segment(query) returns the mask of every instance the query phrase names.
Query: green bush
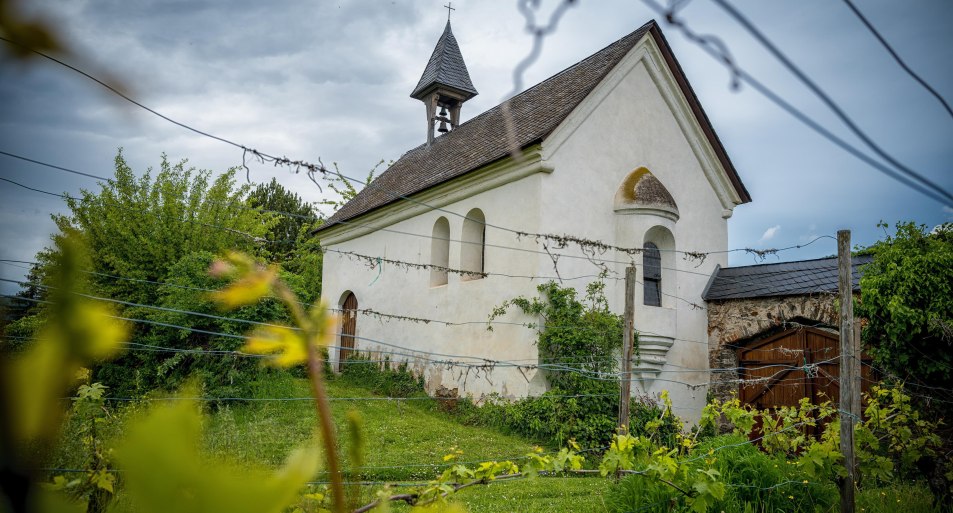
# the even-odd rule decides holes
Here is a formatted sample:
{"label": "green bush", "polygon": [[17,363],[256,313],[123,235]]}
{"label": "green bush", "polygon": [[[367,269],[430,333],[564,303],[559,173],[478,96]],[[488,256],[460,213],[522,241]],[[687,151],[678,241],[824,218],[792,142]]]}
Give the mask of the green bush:
{"label": "green bush", "polygon": [[[207,273],[215,257],[211,252],[197,252],[185,256],[170,268],[170,276],[164,284],[156,287],[157,305],[168,310],[129,306],[124,310],[124,316],[147,320],[154,324],[136,323],[132,341],[147,347],[136,346],[119,358],[102,364],[96,368],[95,379],[109,386],[112,393],[122,396],[136,396],[154,389],[174,390],[190,379],[195,379],[201,384],[204,395],[211,398],[247,397],[249,393],[248,383],[262,376],[267,370],[258,358],[229,353],[240,349],[246,341],[239,337],[247,334],[254,326],[247,323],[225,320],[231,318],[263,322],[287,322],[290,315],[276,299],[266,299],[256,304],[241,308],[232,313],[224,314],[214,305],[208,291],[223,287],[222,282]],[[184,326],[189,331],[162,325]],[[206,317],[178,312],[198,312]],[[147,346],[162,347],[168,350],[156,350]]]}
{"label": "green bush", "polygon": [[408,397],[426,395],[423,376],[418,376],[409,370],[406,362],[395,364],[386,357],[383,362],[374,361],[370,356],[359,353],[354,353],[348,357],[344,364],[340,379],[368,389],[377,394],[388,397]]}
{"label": "green bush", "polygon": [[617,370],[617,359],[621,349],[623,329],[622,317],[610,311],[604,293],[605,283],[599,281],[588,284],[584,298],[579,298],[576,289],[551,282],[538,285],[539,298],[518,297],[507,301],[492,311],[489,320],[491,330],[493,320],[506,314],[512,305],[524,313],[536,317],[540,322],[537,342],[540,360],[551,389],[542,395],[511,402],[497,398],[489,400],[481,412],[484,422],[504,428],[553,446],[560,446],[570,439],[574,439],[583,447],[605,446],[617,428],[619,382],[611,378]]}
{"label": "green bush", "polygon": [[[482,406],[477,407],[469,401],[460,401],[455,412],[462,423],[485,425],[529,438],[541,444],[555,448],[565,446],[569,440],[574,440],[585,448],[605,447],[618,426],[618,385],[608,382],[612,386],[596,396],[580,397],[567,397],[565,392],[555,389],[536,397],[529,397],[515,401],[510,401],[497,395],[490,395]],[[646,397],[632,400],[630,404],[630,432],[637,435],[653,436],[662,443],[674,446],[676,435],[681,429],[680,421],[658,403]]]}
{"label": "green bush", "polygon": [[[830,511],[838,502],[838,491],[831,481],[814,481],[782,455],[767,455],[745,438],[737,435],[725,435],[713,438],[695,447],[688,459],[691,472],[711,467],[718,471],[727,488],[724,498],[713,505],[710,511],[753,512],[801,512]],[[617,512],[635,511],[664,512],[688,510],[687,496],[666,483],[644,475],[631,475],[621,480],[606,496],[606,503],[610,511]]]}

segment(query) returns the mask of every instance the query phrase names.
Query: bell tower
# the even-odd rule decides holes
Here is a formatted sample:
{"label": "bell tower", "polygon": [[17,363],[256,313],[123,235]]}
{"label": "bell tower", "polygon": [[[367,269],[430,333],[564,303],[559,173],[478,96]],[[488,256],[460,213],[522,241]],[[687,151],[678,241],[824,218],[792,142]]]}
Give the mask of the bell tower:
{"label": "bell tower", "polygon": [[435,141],[434,128],[439,121],[438,132],[445,133],[457,127],[459,123],[461,106],[466,101],[478,94],[472,83],[457,42],[451,30],[449,17],[446,26],[417,85],[410,96],[423,102],[426,108],[427,124],[427,143],[428,147]]}

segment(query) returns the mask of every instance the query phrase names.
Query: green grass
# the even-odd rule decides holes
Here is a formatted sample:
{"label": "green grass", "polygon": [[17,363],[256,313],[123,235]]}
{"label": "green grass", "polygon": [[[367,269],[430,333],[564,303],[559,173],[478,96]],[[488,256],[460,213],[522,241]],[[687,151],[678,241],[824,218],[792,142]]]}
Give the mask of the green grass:
{"label": "green grass", "polygon": [[[432,479],[446,466],[442,458],[453,446],[463,451],[462,462],[475,462],[493,460],[518,459],[533,449],[532,441],[501,433],[492,428],[463,425],[453,416],[439,410],[432,400],[332,400],[332,410],[342,456],[348,454],[345,418],[349,411],[357,410],[362,418],[366,461],[355,478],[375,482],[420,482]],[[293,449],[306,443],[313,435],[317,424],[312,400],[297,401],[255,401],[227,404],[218,408],[210,408],[205,418],[204,447],[213,456],[256,466],[278,467]],[[503,480],[462,490],[453,499],[471,513],[492,512],[513,512],[608,511],[603,497],[616,486],[612,480],[598,477],[541,477],[532,479]],[[923,484],[894,484],[887,487],[863,490],[859,493],[857,511],[865,513],[910,512],[942,512],[932,507],[932,496]],[[309,398],[310,392],[307,380],[276,372],[251,385],[256,398],[298,397]],[[75,428],[75,419],[66,425],[62,445],[51,461],[53,467],[74,468],[82,465],[81,445],[69,432]],[[331,399],[372,397],[368,390],[345,380],[336,379],[327,383]],[[102,427],[104,437],[121,436],[123,419],[146,408],[148,403],[127,405]],[[381,485],[362,487],[360,504],[370,502]],[[408,512],[410,507],[397,502],[391,509],[395,512]],[[405,493],[413,488],[392,487],[391,493]],[[317,475],[315,480],[326,481],[327,475]],[[121,490],[116,499],[124,499]]]}
{"label": "green grass", "polygon": [[[365,463],[359,475],[362,480],[425,480],[433,478],[444,465],[442,458],[454,447],[463,451],[462,461],[479,461],[513,459],[529,452],[534,448],[530,442],[483,427],[463,426],[435,408],[430,400],[332,400],[336,398],[367,397],[371,395],[367,390],[336,379],[327,385],[342,454],[347,454],[345,415],[355,409],[362,417],[365,452]],[[238,461],[278,466],[292,449],[303,444],[313,435],[317,423],[312,401],[289,402],[255,402],[224,407],[208,416],[205,434],[206,448],[210,453]],[[303,379],[278,376],[256,385],[256,397],[309,397],[308,382]]]}
{"label": "green grass", "polygon": [[899,511],[907,513],[948,513],[953,512],[953,508],[933,507],[933,496],[927,486],[922,483],[896,483],[882,488],[867,489],[861,490],[856,496],[856,512],[861,513],[894,513]]}
{"label": "green grass", "polygon": [[588,512],[607,512],[602,497],[612,484],[611,480],[598,477],[540,477],[535,479],[526,479],[495,482],[489,485],[461,491],[456,500],[464,505],[469,513],[511,512],[528,513],[544,513],[557,511]]}

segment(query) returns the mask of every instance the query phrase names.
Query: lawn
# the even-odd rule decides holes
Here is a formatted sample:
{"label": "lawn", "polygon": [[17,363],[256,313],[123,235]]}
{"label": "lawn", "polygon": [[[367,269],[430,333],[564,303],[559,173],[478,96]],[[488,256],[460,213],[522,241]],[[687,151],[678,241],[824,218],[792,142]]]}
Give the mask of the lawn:
{"label": "lawn", "polygon": [[[450,416],[437,410],[431,400],[419,397],[402,400],[388,400],[378,397],[371,399],[347,399],[373,397],[367,390],[340,380],[334,380],[327,384],[337,433],[347,433],[345,417],[349,411],[357,411],[362,419],[366,460],[359,473],[360,479],[367,481],[415,481],[432,479],[444,466],[443,457],[453,448],[463,450],[462,461],[506,460],[520,457],[534,449],[530,441],[500,433],[490,428],[461,425]],[[278,466],[291,450],[305,442],[314,432],[316,421],[313,403],[309,400],[273,402],[262,401],[224,407],[209,415],[206,430],[206,447],[209,452],[235,460]],[[309,397],[307,380],[287,377],[276,377],[260,383],[255,394],[256,398],[295,397]],[[348,440],[341,435],[339,443],[346,455]]]}
{"label": "lawn", "polygon": [[[342,379],[333,379],[327,384],[342,456],[348,454],[347,415],[354,410],[360,415],[365,448],[363,465],[356,469],[345,461],[350,480],[364,481],[357,504],[369,503],[386,483],[392,483],[389,493],[403,493],[439,474],[448,465],[442,458],[452,450],[461,450],[460,462],[512,460],[519,464],[523,456],[534,449],[531,441],[483,427],[464,425],[437,407],[434,401],[422,396],[399,400],[376,397],[366,389]],[[267,379],[254,383],[253,400],[208,407],[204,427],[204,447],[211,456],[254,466],[277,468],[294,448],[303,445],[314,434],[316,419],[307,380],[273,372]],[[538,478],[503,480],[461,491],[451,499],[461,504],[471,513],[492,512],[512,512],[608,511],[604,499],[614,480],[597,477],[562,477],[542,476]],[[931,505],[932,497],[923,485],[895,483],[882,488],[864,489],[858,496],[858,512],[922,511],[940,512]],[[75,422],[69,422],[63,436],[63,445],[50,461],[55,468],[81,468],[83,457],[75,432]],[[148,402],[122,406],[102,428],[103,438],[122,435],[123,419],[133,412],[142,411]],[[327,479],[327,474],[318,474],[311,491],[320,489]],[[394,503],[391,511],[407,512],[411,509],[402,503]],[[121,503],[125,499],[120,487],[116,499]]]}

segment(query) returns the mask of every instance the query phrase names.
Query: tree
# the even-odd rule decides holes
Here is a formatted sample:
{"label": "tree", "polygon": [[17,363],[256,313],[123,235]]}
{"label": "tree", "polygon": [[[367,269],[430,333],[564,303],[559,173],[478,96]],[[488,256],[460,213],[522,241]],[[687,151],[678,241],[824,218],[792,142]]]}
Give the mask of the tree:
{"label": "tree", "polygon": [[[209,396],[241,393],[233,384],[247,384],[248,379],[235,379],[258,371],[256,364],[225,355],[215,358],[204,351],[233,351],[241,345],[241,338],[200,334],[193,330],[231,334],[242,333],[247,325],[207,317],[220,314],[207,299],[208,291],[221,285],[210,282],[206,272],[215,255],[236,249],[263,256],[269,255],[265,237],[277,222],[277,215],[249,207],[246,201],[251,187],[236,185],[234,168],[213,179],[211,172],[185,168],[185,161],[172,165],[164,155],[157,172],[149,170],[137,178],[120,152],[115,159],[115,177],[99,184],[99,190],[83,190],[78,198],[66,199],[70,214],[53,216],[61,233],[53,236],[54,245],[36,255],[41,265],[29,278],[38,291],[24,290],[24,294],[46,293],[60,288],[53,271],[64,241],[76,237],[89,249],[81,268],[89,283],[88,295],[121,301],[121,316],[144,321],[135,323],[129,342],[165,348],[134,351],[95,368],[96,377],[117,394],[126,395],[162,386],[174,387],[188,376],[199,376]],[[19,336],[42,326],[48,316],[45,306],[11,326]],[[253,320],[281,318],[282,313],[264,303],[258,310],[238,312],[243,318]],[[201,314],[175,313],[161,308],[193,312]],[[172,328],[158,324],[181,326],[191,329]],[[291,283],[301,280],[290,276]]]}
{"label": "tree", "polygon": [[[908,222],[896,224],[896,234],[876,243],[867,250],[874,255],[873,261],[866,266],[860,283],[861,293],[859,313],[868,321],[862,335],[867,350],[873,357],[877,366],[903,379],[916,383],[949,388],[953,374],[953,224],[944,224],[929,232],[925,226]],[[886,230],[887,224],[879,225]]]}
{"label": "tree", "polygon": [[273,177],[267,184],[259,184],[249,195],[247,200],[249,205],[266,213],[273,213],[276,217],[276,222],[266,235],[266,239],[270,241],[269,248],[273,260],[284,262],[292,259],[301,229],[312,229],[320,225],[321,221],[312,205],[304,201],[296,194],[284,187]]}
{"label": "tree", "polygon": [[[71,214],[53,217],[61,233],[74,232],[80,233],[90,250],[92,271],[99,273],[92,276],[95,292],[133,302],[151,304],[158,299],[156,287],[147,281],[165,281],[171,268],[186,255],[201,251],[216,253],[235,249],[262,255],[265,250],[261,242],[276,221],[273,214],[257,212],[247,207],[245,200],[250,186],[236,187],[236,169],[230,169],[212,181],[211,172],[185,168],[186,160],[173,165],[163,154],[158,172],[153,174],[151,167],[141,178],[137,178],[120,151],[115,160],[115,177],[101,184],[99,191],[82,190],[80,198],[69,198],[66,202]],[[126,280],[118,280],[104,275],[118,275]]]}

